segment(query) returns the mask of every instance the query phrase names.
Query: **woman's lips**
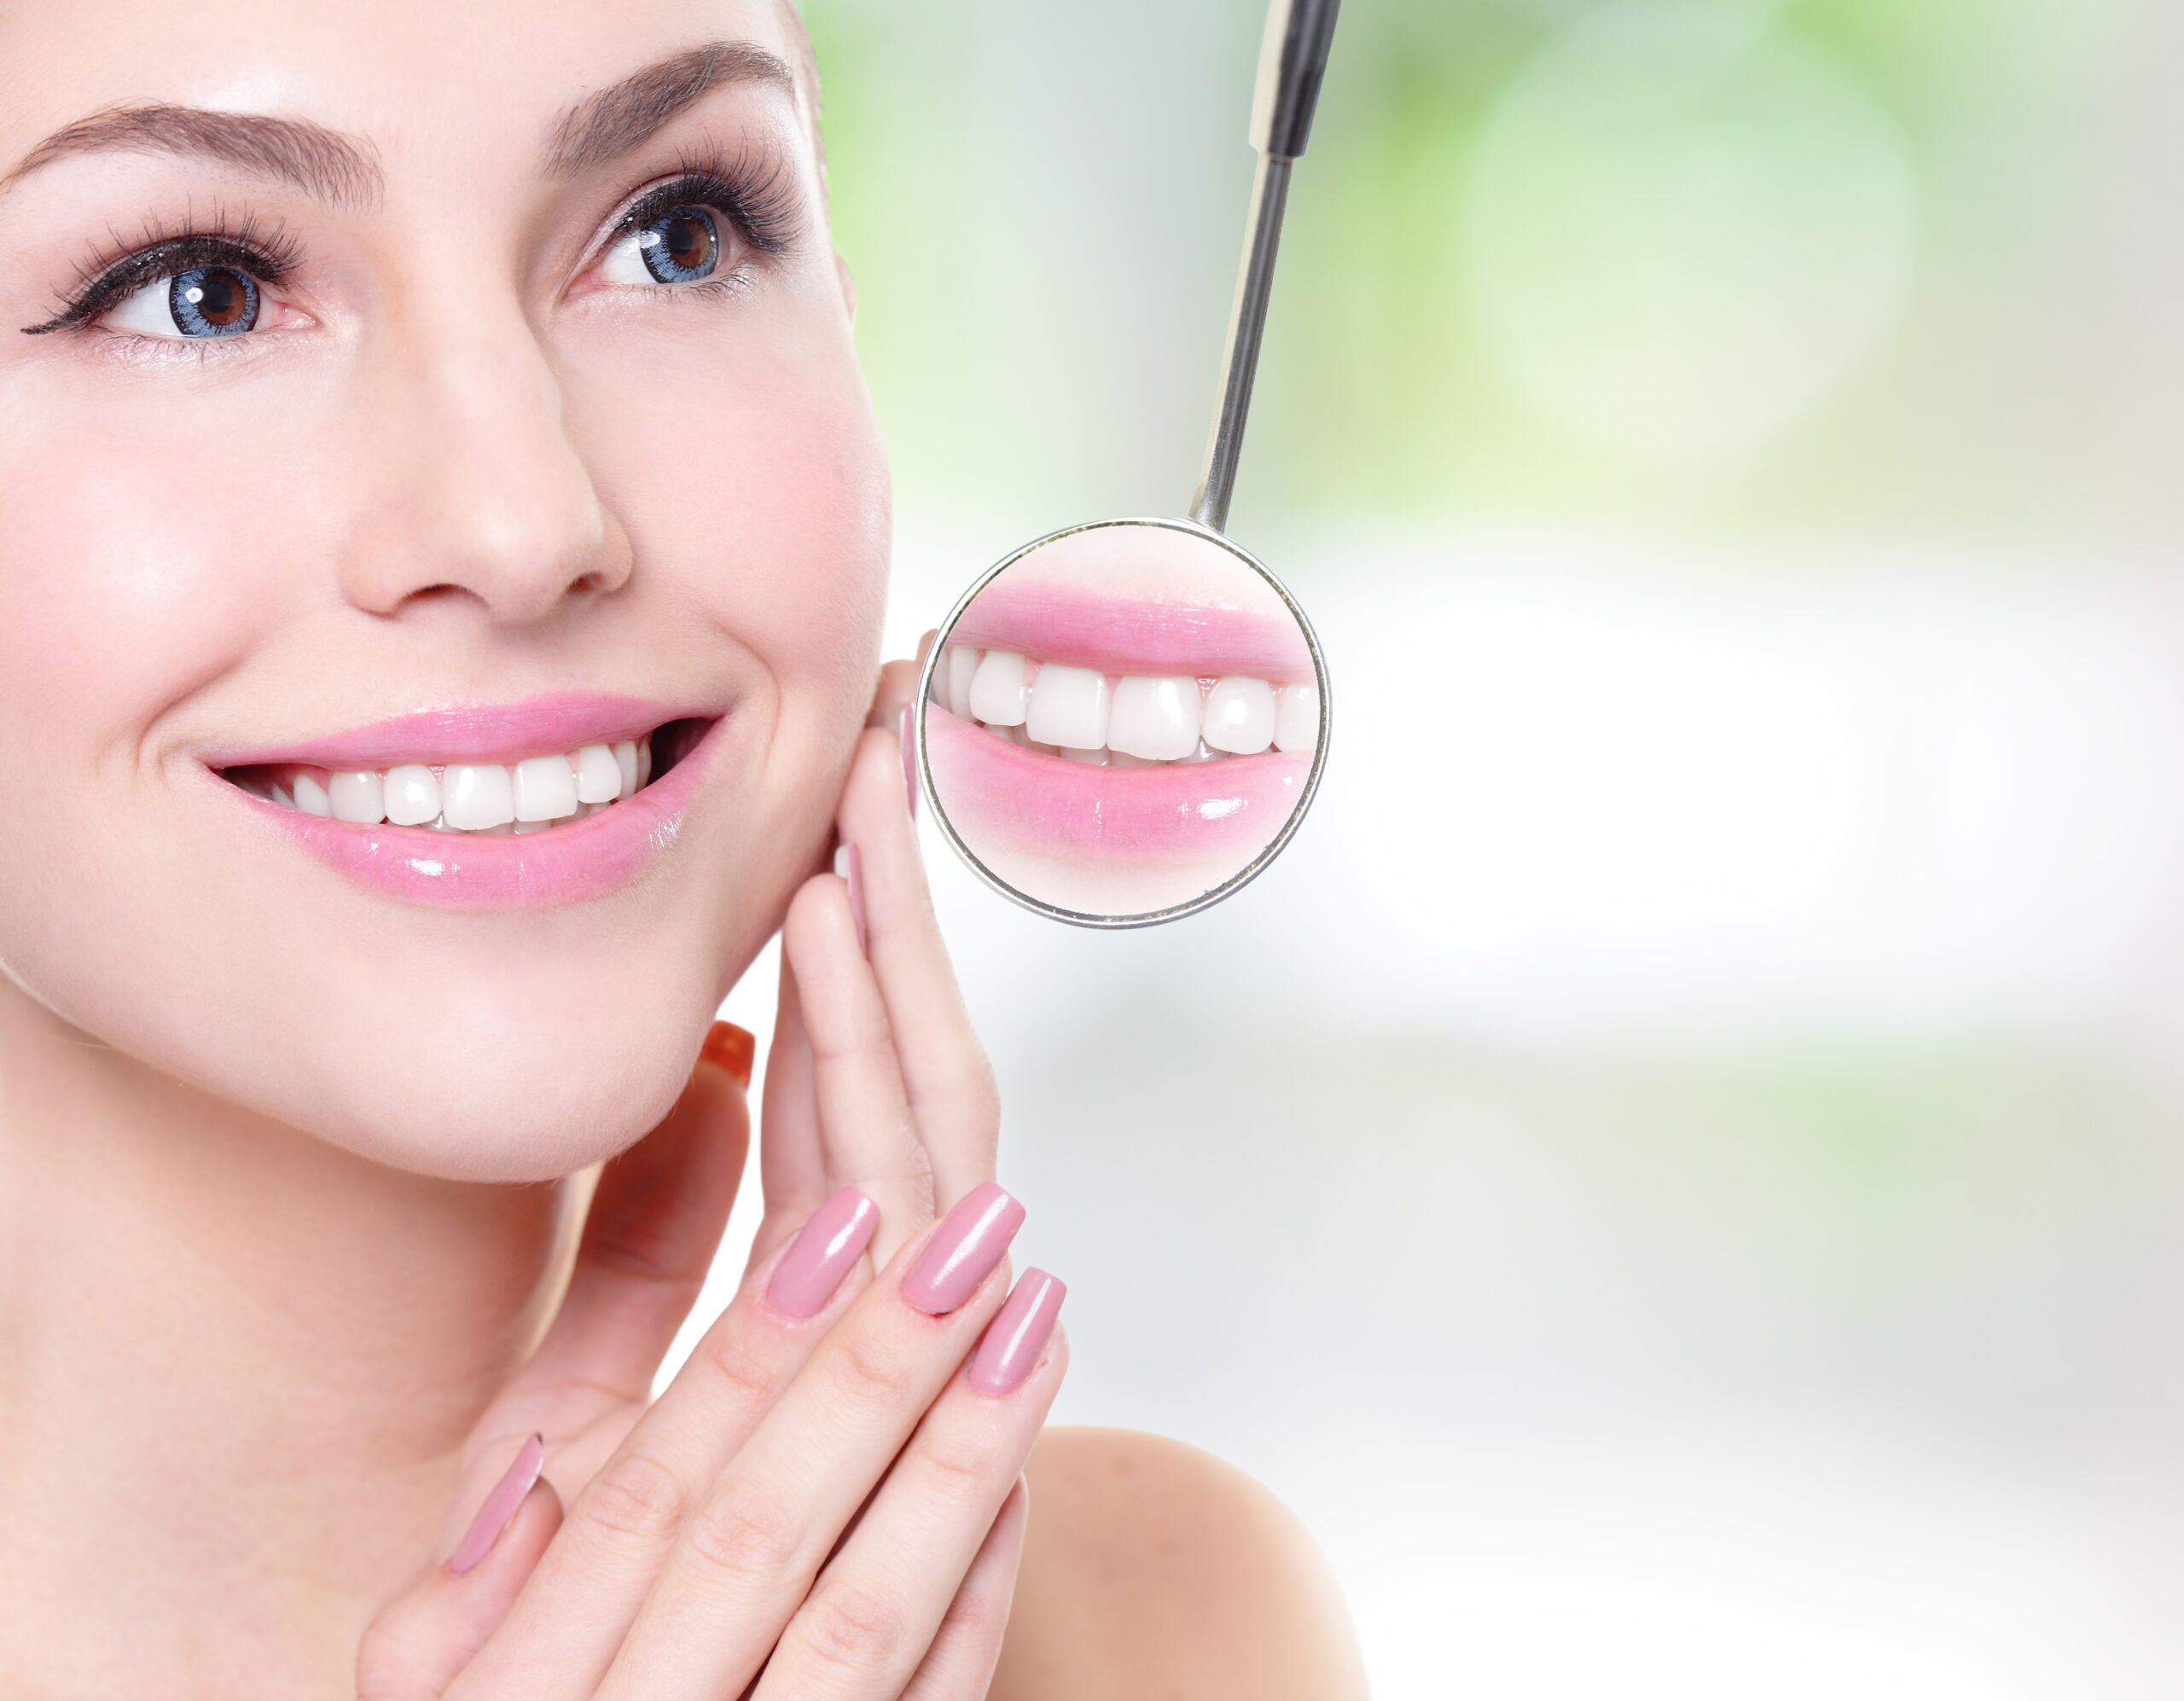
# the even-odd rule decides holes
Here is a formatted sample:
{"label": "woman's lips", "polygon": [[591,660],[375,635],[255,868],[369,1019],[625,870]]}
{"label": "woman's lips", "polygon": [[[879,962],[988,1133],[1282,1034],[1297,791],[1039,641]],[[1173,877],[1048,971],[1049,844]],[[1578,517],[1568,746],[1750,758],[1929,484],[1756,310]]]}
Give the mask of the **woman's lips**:
{"label": "woman's lips", "polygon": [[555,693],[504,705],[472,705],[410,713],[304,742],[212,754],[205,760],[215,769],[281,764],[311,765],[334,770],[385,768],[403,763],[508,763],[539,753],[641,738],[663,724],[682,718],[709,718],[720,711],[596,693]]}
{"label": "woman's lips", "polygon": [[[716,717],[658,780],[610,804],[591,805],[581,818],[554,821],[550,831],[493,833],[336,819],[270,801],[234,782],[221,790],[267,827],[291,834],[322,862],[369,887],[407,902],[443,908],[492,909],[558,905],[601,897],[636,879],[671,845],[726,722]],[[493,766],[493,758],[520,763],[541,748],[595,746],[617,732],[642,739],[665,723],[700,722],[686,710],[639,704],[636,700],[566,694],[499,709],[463,710],[407,716],[309,743],[248,752],[218,764],[234,770],[420,769],[433,764]]]}
{"label": "woman's lips", "polygon": [[1035,654],[1045,660],[1118,675],[1246,676],[1279,682],[1310,681],[1316,673],[1310,652],[1295,620],[1179,596],[1112,598],[1078,587],[1019,578],[1014,572],[1002,575],[978,594],[948,634],[950,644]]}
{"label": "woman's lips", "polygon": [[975,853],[983,845],[1068,859],[1156,862],[1231,862],[1239,868],[1275,837],[1295,807],[1312,765],[1312,754],[1272,752],[1211,762],[1133,768],[1090,767],[1031,750],[956,717],[938,702],[926,703],[926,736],[936,795],[957,832]]}

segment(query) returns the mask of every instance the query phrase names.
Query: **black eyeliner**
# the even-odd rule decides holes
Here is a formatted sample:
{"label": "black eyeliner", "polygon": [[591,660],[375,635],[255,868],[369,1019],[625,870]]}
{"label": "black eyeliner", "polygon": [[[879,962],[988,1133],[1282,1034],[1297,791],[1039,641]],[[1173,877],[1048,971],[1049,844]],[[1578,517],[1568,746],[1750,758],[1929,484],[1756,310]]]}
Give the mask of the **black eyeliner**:
{"label": "black eyeliner", "polygon": [[217,266],[247,273],[262,285],[276,285],[295,268],[296,258],[293,246],[279,235],[262,236],[246,228],[231,235],[214,229],[160,239],[117,258],[93,262],[84,269],[87,278],[54,317],[40,324],[22,328],[25,334],[45,334],[86,323],[137,290],[163,276],[199,267]]}
{"label": "black eyeliner", "polygon": [[613,235],[618,238],[681,206],[699,206],[723,212],[750,247],[770,257],[787,252],[798,234],[798,196],[793,176],[776,159],[752,159],[747,154],[729,163],[717,156],[684,157],[675,176],[638,195],[618,220]]}

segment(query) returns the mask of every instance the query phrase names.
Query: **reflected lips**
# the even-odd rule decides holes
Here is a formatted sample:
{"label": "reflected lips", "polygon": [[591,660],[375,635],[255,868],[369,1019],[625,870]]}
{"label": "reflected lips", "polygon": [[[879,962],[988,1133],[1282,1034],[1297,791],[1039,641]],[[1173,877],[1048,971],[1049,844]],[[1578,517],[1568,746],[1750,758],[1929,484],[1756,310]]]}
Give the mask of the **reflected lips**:
{"label": "reflected lips", "polygon": [[1271,752],[1211,763],[1129,769],[1088,767],[1027,749],[956,717],[938,703],[927,702],[926,724],[937,792],[974,850],[981,841],[1053,854],[1151,862],[1199,859],[1227,852],[1248,856],[1273,838],[1295,807],[1311,765],[1311,754]]}

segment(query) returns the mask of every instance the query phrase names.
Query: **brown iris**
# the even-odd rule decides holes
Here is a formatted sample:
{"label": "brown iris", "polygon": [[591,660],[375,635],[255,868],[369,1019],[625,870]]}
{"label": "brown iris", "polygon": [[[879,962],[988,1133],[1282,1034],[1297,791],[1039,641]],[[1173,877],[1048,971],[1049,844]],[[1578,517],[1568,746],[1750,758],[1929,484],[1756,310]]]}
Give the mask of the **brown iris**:
{"label": "brown iris", "polygon": [[257,285],[247,275],[228,267],[195,267],[176,275],[169,287],[167,305],[177,329],[189,336],[213,337],[240,334],[254,328],[260,299]]}
{"label": "brown iris", "polygon": [[670,210],[648,226],[639,245],[647,267],[654,279],[665,284],[693,282],[710,275],[717,265],[721,244],[713,217],[702,208],[684,206]]}

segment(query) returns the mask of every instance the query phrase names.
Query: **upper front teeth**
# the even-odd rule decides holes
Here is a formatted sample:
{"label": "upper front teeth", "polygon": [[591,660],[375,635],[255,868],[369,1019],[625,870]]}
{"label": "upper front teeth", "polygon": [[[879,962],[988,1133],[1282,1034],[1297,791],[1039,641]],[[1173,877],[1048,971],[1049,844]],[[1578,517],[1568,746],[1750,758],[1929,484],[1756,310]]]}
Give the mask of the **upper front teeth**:
{"label": "upper front teeth", "polygon": [[1188,676],[1112,677],[1095,670],[1031,660],[1021,653],[950,644],[934,669],[933,698],[952,714],[1078,761],[1119,765],[1213,759],[1222,756],[1312,750],[1319,734],[1317,687],[1310,682],[1279,686],[1255,677],[1232,676],[1204,681]]}
{"label": "upper front teeth", "polygon": [[363,825],[386,822],[468,832],[535,831],[588,813],[634,794],[650,777],[649,739],[582,746],[577,751],[526,758],[512,764],[449,763],[439,769],[425,764],[400,764],[381,770],[351,770],[334,772],[297,767],[269,788],[273,800],[311,814]]}

